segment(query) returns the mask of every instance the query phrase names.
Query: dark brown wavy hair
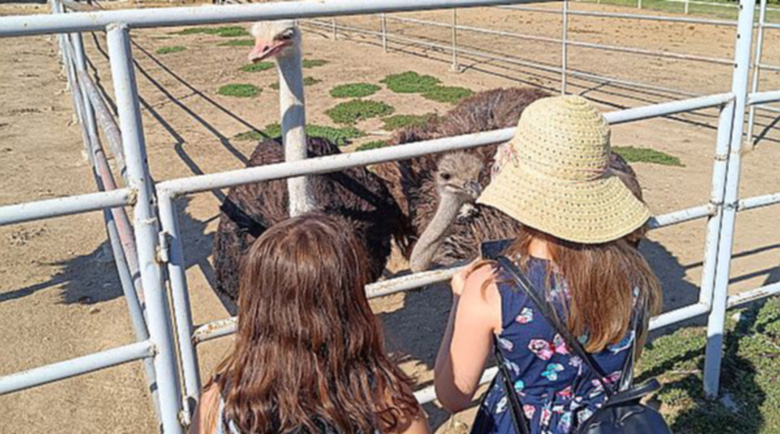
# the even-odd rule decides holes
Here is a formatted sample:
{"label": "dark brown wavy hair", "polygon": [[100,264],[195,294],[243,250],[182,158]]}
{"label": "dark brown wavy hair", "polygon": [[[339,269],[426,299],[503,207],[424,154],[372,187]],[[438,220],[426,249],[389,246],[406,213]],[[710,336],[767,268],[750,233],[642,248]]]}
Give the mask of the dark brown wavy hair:
{"label": "dark brown wavy hair", "polygon": [[241,265],[238,327],[234,350],[219,366],[214,380],[225,400],[225,409],[220,423],[232,422],[241,433],[258,433],[321,432],[327,427],[341,433],[372,433],[375,429],[394,430],[402,423],[420,415],[421,410],[412,393],[409,380],[386,355],[380,324],[371,311],[364,290],[369,278],[367,252],[344,219],[323,214],[310,214],[285,221],[269,229],[254,242]]}

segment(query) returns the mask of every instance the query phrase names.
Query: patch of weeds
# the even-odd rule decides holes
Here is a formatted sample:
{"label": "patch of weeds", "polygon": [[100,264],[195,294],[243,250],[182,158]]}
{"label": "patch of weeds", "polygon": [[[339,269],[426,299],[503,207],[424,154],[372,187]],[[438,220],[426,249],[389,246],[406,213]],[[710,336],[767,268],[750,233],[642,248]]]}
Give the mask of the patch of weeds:
{"label": "patch of weeds", "polygon": [[684,167],[679,158],[663,152],[647,148],[636,148],[632,146],[628,146],[626,147],[612,147],[612,150],[622,156],[629,162],[642,162],[663,165]]}
{"label": "patch of weeds", "polygon": [[458,102],[462,99],[470,96],[474,94],[474,92],[468,88],[452,86],[437,86],[422,94],[424,98],[439,102],[454,104]]}
{"label": "patch of weeds", "polygon": [[170,36],[160,35],[162,36],[152,36],[151,39],[156,40],[165,40],[172,39],[172,37]]}
{"label": "patch of weeds", "polygon": [[356,148],[356,151],[362,151],[374,149],[378,149],[384,147],[388,145],[388,141],[378,140],[377,141],[373,141],[365,143],[361,145]]}
{"label": "patch of weeds", "polygon": [[198,27],[186,28],[176,32],[172,32],[169,34],[182,35],[202,34],[217,35],[223,37],[234,37],[249,36],[249,32],[242,26],[225,26],[221,27]]}
{"label": "patch of weeds", "polygon": [[358,121],[376,117],[381,117],[391,115],[395,110],[392,106],[380,101],[373,101],[357,99],[338,104],[325,112],[334,122],[344,124],[353,124]]}
{"label": "patch of weeds", "polygon": [[701,327],[680,329],[672,334],[655,339],[645,351],[637,367],[637,383],[656,376],[665,386],[654,396],[661,404],[661,409],[673,432],[688,433],[774,433],[780,424],[780,390],[777,386],[777,380],[780,376],[780,337],[773,328],[780,324],[780,296],[766,299],[764,305],[756,304],[741,312],[739,322],[732,319],[728,314],[723,341],[723,356],[720,382],[721,398],[717,400],[705,400],[702,382],[705,348],[707,341],[706,329]]}
{"label": "patch of weeds", "polygon": [[241,67],[240,70],[246,72],[259,72],[268,70],[274,68],[275,64],[272,62],[257,62],[259,63],[248,64]]}
{"label": "patch of weeds", "polygon": [[156,54],[163,55],[179,52],[185,51],[187,48],[183,46],[168,46],[166,47],[162,47],[156,50]]}
{"label": "patch of weeds", "polygon": [[417,126],[426,124],[430,120],[436,118],[436,114],[430,113],[429,114],[419,115],[396,115],[388,117],[382,119],[383,124],[382,129],[387,131],[391,131],[412,126]]}
{"label": "patch of weeds", "polygon": [[348,84],[344,84],[338,85],[331,89],[330,95],[335,98],[360,98],[372,95],[382,89],[378,85],[367,83],[350,83]]}
{"label": "patch of weeds", "polygon": [[248,84],[230,84],[222,86],[218,89],[218,94],[225,96],[245,98],[250,98],[255,96],[260,93],[260,89],[254,85]]}
{"label": "patch of weeds", "polygon": [[[353,127],[345,127],[341,128],[312,124],[306,126],[306,133],[309,137],[322,138],[327,140],[339,146],[343,146],[349,144],[353,139],[365,136],[364,132]],[[255,130],[244,132],[234,136],[234,140],[245,141],[260,141],[267,137],[272,138],[277,138],[281,136],[281,127],[277,122],[266,126],[261,132]]]}
{"label": "patch of weeds", "polygon": [[[303,85],[306,86],[311,86],[321,82],[323,80],[316,79],[312,77],[304,77],[303,81]],[[280,86],[278,82],[270,85],[268,87],[274,90],[279,90]]]}
{"label": "patch of weeds", "polygon": [[432,90],[441,82],[436,78],[429,75],[420,75],[417,73],[412,71],[408,71],[403,73],[389,75],[380,82],[386,84],[391,91],[398,93],[424,93]]}
{"label": "patch of weeds", "polygon": [[320,59],[304,59],[302,62],[302,67],[308,69],[322,66],[330,62]]}
{"label": "patch of weeds", "polygon": [[250,39],[235,39],[219,43],[218,46],[244,47],[251,47],[255,45],[255,41]]}

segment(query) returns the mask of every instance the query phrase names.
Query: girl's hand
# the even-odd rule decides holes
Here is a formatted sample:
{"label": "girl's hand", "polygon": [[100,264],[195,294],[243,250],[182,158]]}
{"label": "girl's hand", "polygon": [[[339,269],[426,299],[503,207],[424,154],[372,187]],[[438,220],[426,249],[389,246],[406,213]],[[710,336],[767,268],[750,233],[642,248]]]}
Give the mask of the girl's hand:
{"label": "girl's hand", "polygon": [[467,280],[476,267],[481,260],[477,259],[462,268],[455,273],[451,280],[451,285],[452,291],[454,296],[461,296]]}

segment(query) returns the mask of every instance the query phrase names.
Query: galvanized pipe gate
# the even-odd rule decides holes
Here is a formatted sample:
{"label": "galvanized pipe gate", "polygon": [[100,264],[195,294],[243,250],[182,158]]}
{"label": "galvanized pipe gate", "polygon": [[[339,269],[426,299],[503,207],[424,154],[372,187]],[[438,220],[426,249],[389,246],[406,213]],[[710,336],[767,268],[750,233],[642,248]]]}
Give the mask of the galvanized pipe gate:
{"label": "galvanized pipe gate", "polygon": [[[278,19],[291,19],[521,3],[528,0],[367,0],[359,2],[324,0],[314,3],[304,2],[130,10],[65,14],[60,1],[52,0],[52,15],[0,17],[0,37],[56,33],[85,144],[100,192],[0,207],[0,226],[102,209],[120,279],[134,327],[136,343],[0,377],[0,395],[142,359],[164,433],[181,433],[189,423],[200,389],[196,345],[235,332],[235,317],[197,326],[192,325],[180,228],[174,202],[178,196],[261,181],[327,173],[342,169],[503,142],[513,137],[513,128],[414,143],[394,147],[155,182],[150,177],[132,58],[130,28],[173,26]],[[709,313],[704,385],[707,395],[717,396],[726,309],[780,292],[780,282],[728,297],[728,282],[736,212],[780,203],[780,193],[739,200],[738,192],[744,119],[747,107],[780,100],[780,91],[747,93],[755,0],[741,0],[737,28],[734,70],[730,92],[605,113],[612,125],[714,107],[720,108],[710,201],[699,206],[653,217],[652,229],[704,218],[708,219],[703,275],[698,303],[660,315],[650,322],[653,329]],[[106,31],[120,129],[87,72],[81,31]],[[444,269],[411,275],[367,285],[366,292],[372,298],[448,280],[455,269]],[[116,186],[97,132],[100,126],[120,167],[124,187]],[[416,391],[416,397],[423,403],[436,399],[432,387]],[[123,207],[134,206],[132,227]],[[489,368],[481,380],[489,381],[496,371]]]}

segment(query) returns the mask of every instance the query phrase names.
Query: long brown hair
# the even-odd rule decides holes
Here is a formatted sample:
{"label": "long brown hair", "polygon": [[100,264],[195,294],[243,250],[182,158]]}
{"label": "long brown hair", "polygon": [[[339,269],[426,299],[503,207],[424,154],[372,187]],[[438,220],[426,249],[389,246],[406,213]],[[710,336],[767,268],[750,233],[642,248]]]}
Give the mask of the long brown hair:
{"label": "long brown hair", "polygon": [[[628,237],[601,244],[580,244],[566,241],[529,227],[523,227],[514,242],[506,252],[509,257],[521,257],[521,267],[526,267],[529,256],[529,248],[534,238],[546,242],[552,266],[548,270],[564,280],[569,290],[569,299],[565,307],[567,315],[567,327],[576,336],[587,334],[588,340],[585,346],[588,352],[600,352],[608,345],[617,343],[627,334],[634,309],[634,288],[639,289],[636,299],[642,309],[649,314],[644,316],[644,320],[660,312],[662,300],[660,285],[649,265],[633,243]],[[638,341],[644,342],[644,327]]]}
{"label": "long brown hair", "polygon": [[238,328],[234,350],[220,365],[214,380],[225,400],[222,424],[229,420],[243,433],[288,433],[297,429],[312,433],[322,431],[324,425],[343,433],[370,433],[379,428],[391,430],[421,411],[411,392],[408,379],[386,356],[380,325],[371,310],[364,292],[364,286],[368,281],[367,253],[343,219],[322,214],[310,214],[285,221],[269,229],[254,242],[241,265]]}

